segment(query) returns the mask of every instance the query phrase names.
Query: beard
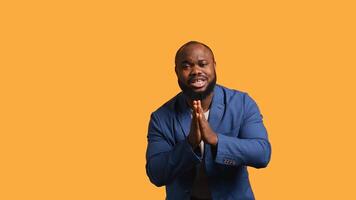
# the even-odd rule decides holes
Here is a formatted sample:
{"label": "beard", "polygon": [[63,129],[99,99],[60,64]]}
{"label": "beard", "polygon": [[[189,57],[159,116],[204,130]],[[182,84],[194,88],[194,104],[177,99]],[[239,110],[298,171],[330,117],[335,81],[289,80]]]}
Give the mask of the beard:
{"label": "beard", "polygon": [[217,79],[216,72],[215,75],[212,81],[209,83],[208,84],[205,90],[200,92],[196,92],[178,79],[178,83],[184,95],[192,100],[202,100],[206,98],[206,97],[212,93],[215,87]]}

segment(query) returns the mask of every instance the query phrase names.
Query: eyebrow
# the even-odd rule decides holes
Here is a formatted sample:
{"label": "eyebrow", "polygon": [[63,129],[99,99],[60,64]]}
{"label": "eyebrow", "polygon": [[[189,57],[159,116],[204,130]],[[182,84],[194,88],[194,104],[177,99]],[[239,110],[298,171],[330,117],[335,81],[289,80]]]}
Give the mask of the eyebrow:
{"label": "eyebrow", "polygon": [[204,59],[200,60],[197,61],[199,62],[203,62],[204,61],[208,62],[208,60]]}
{"label": "eyebrow", "polygon": [[184,60],[180,63],[183,64],[189,64],[192,63],[187,60]]}
{"label": "eyebrow", "polygon": [[[189,63],[187,64],[193,63],[187,60],[183,60],[181,63],[182,64],[184,64]],[[202,62],[208,62],[208,60],[206,59],[202,59],[197,61],[199,62],[197,63]]]}

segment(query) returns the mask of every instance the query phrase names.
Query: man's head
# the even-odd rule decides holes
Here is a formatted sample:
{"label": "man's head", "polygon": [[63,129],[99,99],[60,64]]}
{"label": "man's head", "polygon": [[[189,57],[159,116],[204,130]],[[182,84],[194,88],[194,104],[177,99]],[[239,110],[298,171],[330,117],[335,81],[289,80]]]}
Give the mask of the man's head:
{"label": "man's head", "polygon": [[195,41],[190,41],[179,48],[176,54],[175,61],[175,71],[178,79],[178,83],[184,94],[188,97],[193,100],[201,100],[205,99],[208,95],[212,93],[216,84],[215,59],[212,50],[206,45],[202,43]]}

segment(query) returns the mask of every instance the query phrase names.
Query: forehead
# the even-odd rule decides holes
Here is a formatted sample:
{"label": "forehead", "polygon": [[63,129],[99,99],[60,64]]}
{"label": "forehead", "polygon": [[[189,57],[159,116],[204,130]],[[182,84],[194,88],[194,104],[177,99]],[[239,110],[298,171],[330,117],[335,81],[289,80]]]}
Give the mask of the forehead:
{"label": "forehead", "polygon": [[212,54],[209,49],[204,46],[200,44],[190,44],[190,45],[183,47],[180,52],[178,58],[179,61],[190,61],[207,60],[212,60]]}

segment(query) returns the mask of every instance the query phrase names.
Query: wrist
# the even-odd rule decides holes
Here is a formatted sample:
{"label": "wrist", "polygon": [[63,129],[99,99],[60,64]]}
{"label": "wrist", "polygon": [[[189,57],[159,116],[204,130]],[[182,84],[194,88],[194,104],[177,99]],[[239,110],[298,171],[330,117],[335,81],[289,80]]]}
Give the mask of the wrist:
{"label": "wrist", "polygon": [[209,144],[213,146],[216,146],[218,142],[218,138],[216,134],[212,134],[210,140]]}
{"label": "wrist", "polygon": [[199,145],[196,143],[196,141],[195,143],[193,139],[190,139],[192,138],[188,136],[187,140],[189,145],[194,149]]}

